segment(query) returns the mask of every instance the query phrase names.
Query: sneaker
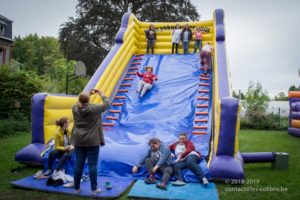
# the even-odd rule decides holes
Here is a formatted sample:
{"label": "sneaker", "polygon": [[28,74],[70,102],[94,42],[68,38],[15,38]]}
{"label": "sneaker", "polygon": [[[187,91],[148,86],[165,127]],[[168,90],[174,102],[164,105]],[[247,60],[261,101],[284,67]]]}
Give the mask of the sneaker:
{"label": "sneaker", "polygon": [[186,183],[180,180],[176,180],[178,181],[172,182],[172,185],[177,186],[182,186],[186,184]]}
{"label": "sneaker", "polygon": [[156,183],[156,179],[153,177],[149,177],[145,179],[144,178],[144,182],[147,184],[155,184]]}
{"label": "sneaker", "polygon": [[34,176],[35,179],[40,179],[40,178],[43,174],[41,170],[39,170]]}
{"label": "sneaker", "polygon": [[156,187],[163,190],[167,190],[167,186],[166,185],[164,182],[160,182],[162,183],[156,184]]}
{"label": "sneaker", "polygon": [[208,185],[209,184],[209,180],[208,182],[207,178],[203,177],[205,178],[202,178],[202,181],[204,185]]}
{"label": "sneaker", "polygon": [[69,182],[63,185],[63,187],[67,188],[71,188],[74,187],[74,182],[72,181],[73,182]]}
{"label": "sneaker", "polygon": [[50,169],[48,169],[44,174],[44,176],[49,176],[54,172]]}
{"label": "sneaker", "polygon": [[92,191],[92,196],[94,196],[101,192],[101,190],[102,189],[98,188],[97,189]]}

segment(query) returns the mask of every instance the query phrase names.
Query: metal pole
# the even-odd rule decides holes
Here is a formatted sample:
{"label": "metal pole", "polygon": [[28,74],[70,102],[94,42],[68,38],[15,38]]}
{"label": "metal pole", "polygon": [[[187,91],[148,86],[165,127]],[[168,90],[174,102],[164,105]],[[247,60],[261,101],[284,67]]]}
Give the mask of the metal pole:
{"label": "metal pole", "polygon": [[281,118],[280,114],[281,112],[281,108],[279,108],[279,116],[278,123],[280,127],[280,119],[281,121],[280,117]]}
{"label": "metal pole", "polygon": [[66,88],[65,89],[67,95],[68,93],[68,88],[69,76],[67,72],[66,79]]}

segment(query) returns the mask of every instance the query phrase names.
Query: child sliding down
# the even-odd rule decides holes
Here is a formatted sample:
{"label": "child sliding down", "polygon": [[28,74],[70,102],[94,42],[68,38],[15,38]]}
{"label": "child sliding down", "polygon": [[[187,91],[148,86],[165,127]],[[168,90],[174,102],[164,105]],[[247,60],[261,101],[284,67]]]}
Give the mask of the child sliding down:
{"label": "child sliding down", "polygon": [[137,76],[142,77],[142,80],[139,81],[137,92],[141,93],[140,94],[140,97],[143,97],[146,92],[152,88],[154,80],[155,80],[159,79],[153,74],[153,67],[151,66],[147,66],[145,67],[146,71],[145,73],[141,73],[137,72]]}

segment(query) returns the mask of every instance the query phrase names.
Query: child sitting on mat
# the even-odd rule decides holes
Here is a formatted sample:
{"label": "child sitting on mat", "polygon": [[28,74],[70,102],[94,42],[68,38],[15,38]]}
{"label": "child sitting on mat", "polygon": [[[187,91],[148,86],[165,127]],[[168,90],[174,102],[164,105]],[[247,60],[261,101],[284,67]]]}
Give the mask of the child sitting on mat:
{"label": "child sitting on mat", "polygon": [[153,87],[153,84],[154,80],[158,80],[157,75],[156,77],[153,73],[153,67],[151,66],[147,66],[145,67],[146,71],[147,72],[143,73],[137,72],[137,76],[142,77],[142,80],[139,81],[137,92],[140,93],[140,97],[143,97],[145,93]]}

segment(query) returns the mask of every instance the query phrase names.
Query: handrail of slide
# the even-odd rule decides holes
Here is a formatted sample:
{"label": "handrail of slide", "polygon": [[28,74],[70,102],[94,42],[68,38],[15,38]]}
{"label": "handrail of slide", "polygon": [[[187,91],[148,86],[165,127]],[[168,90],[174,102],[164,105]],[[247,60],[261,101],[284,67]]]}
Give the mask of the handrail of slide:
{"label": "handrail of slide", "polygon": [[217,9],[214,14],[215,37],[214,44],[215,49],[214,60],[214,73],[213,107],[214,111],[213,118],[214,116],[213,126],[212,149],[210,153],[209,166],[210,174],[212,178],[217,180],[232,179],[244,179],[243,160],[238,151],[238,134],[240,126],[239,116],[240,108],[238,99],[231,97],[231,89],[229,73],[227,62],[225,44],[225,36],[224,13],[222,9]]}

